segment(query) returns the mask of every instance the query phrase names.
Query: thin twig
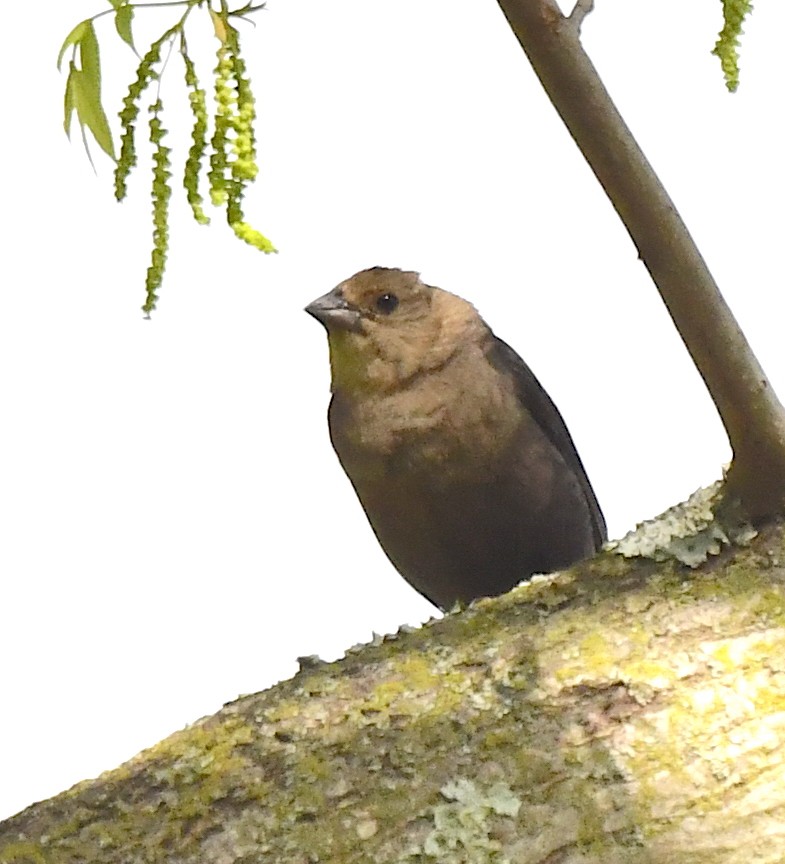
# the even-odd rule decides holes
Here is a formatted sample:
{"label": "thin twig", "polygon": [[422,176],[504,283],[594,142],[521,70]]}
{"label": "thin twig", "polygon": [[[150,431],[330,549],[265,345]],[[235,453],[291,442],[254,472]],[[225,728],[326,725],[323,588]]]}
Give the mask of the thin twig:
{"label": "thin twig", "polygon": [[583,21],[587,15],[593,11],[594,7],[594,0],[577,0],[568,20],[572,22],[577,32],[580,33]]}

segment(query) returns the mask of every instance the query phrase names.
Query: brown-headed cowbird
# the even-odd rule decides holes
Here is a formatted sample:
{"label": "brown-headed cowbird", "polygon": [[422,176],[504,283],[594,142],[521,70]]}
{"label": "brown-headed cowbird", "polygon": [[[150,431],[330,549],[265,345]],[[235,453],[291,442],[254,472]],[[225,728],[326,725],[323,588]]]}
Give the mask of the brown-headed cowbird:
{"label": "brown-headed cowbird", "polygon": [[443,610],[479,597],[503,593],[532,574],[563,568],[594,553],[607,538],[603,516],[572,439],[556,407],[523,360],[489,328],[470,303],[446,291],[423,284],[417,273],[377,267],[359,272],[305,308],[327,328],[332,379],[329,425],[332,444],[384,551],[401,575],[418,591]]}

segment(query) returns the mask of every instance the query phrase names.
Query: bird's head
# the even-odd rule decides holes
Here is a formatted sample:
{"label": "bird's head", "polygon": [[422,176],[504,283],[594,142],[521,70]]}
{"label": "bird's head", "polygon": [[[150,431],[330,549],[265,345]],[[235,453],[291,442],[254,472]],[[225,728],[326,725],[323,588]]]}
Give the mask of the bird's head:
{"label": "bird's head", "polygon": [[457,296],[423,283],[416,272],[377,267],[359,272],[307,306],[305,310],[324,325],[328,333],[333,389],[358,390],[386,390],[395,388],[415,376],[445,364],[471,334],[485,327],[473,306]]}

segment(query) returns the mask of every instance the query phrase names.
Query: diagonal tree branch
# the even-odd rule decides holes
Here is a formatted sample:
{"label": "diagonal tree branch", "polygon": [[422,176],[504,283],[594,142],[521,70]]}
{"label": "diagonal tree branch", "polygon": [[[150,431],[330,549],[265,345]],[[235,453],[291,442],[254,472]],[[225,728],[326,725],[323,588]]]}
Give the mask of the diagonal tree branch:
{"label": "diagonal tree branch", "polygon": [[624,223],[714,401],[727,432],[734,456],[727,478],[726,501],[740,505],[742,514],[758,523],[782,511],[785,504],[785,412],[669,196],[617,110],[579,39],[580,24],[593,5],[589,0],[578,0],[571,16],[565,18],[554,0],[497,0],[548,95]]}
{"label": "diagonal tree branch", "polygon": [[748,548],[731,550],[688,578],[682,564],[604,554],[569,571],[541,579],[423,627],[375,641],[333,664],[303,659],[299,675],[263,693],[247,696],[170,737],[120,767],[0,823],[1,864],[437,864],[750,864],[780,864],[785,858],[785,673],[776,658],[785,656],[785,525],[761,530]]}

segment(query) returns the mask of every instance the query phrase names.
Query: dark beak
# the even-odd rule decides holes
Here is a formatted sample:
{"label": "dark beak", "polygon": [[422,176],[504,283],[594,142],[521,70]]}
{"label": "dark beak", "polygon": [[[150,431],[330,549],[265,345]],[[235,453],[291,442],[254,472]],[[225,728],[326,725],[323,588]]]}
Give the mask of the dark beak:
{"label": "dark beak", "polygon": [[326,327],[328,331],[334,329],[355,332],[362,332],[361,314],[345,300],[341,291],[337,288],[313,301],[304,310],[315,318]]}

